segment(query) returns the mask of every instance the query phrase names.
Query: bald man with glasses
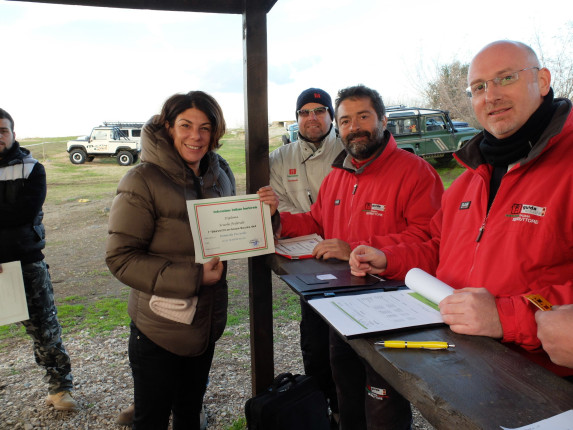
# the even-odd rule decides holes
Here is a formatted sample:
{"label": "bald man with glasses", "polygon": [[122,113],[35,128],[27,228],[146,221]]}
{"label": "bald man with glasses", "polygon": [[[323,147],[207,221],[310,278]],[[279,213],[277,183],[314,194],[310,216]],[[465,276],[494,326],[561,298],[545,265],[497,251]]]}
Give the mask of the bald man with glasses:
{"label": "bald man with glasses", "polygon": [[[389,278],[403,278],[410,268],[420,267],[455,288],[455,292],[439,304],[444,321],[457,333],[492,337],[522,348],[516,348],[529,358],[561,376],[572,378],[573,369],[555,365],[541,349],[543,337],[549,335],[544,329],[539,336],[535,318],[536,309],[523,295],[539,294],[555,306],[573,303],[573,206],[571,202],[573,183],[573,117],[571,100],[553,97],[550,70],[541,66],[535,52],[523,43],[505,40],[491,43],[482,49],[471,62],[468,73],[468,94],[477,118],[484,130],[453,155],[467,170],[445,191],[440,209],[431,221],[431,240],[418,244],[403,244],[376,249],[371,247],[357,247],[350,256],[351,271],[357,276],[366,273],[381,274]],[[553,318],[538,318],[540,322],[550,324]],[[559,357],[556,362],[560,364],[571,364]]]}

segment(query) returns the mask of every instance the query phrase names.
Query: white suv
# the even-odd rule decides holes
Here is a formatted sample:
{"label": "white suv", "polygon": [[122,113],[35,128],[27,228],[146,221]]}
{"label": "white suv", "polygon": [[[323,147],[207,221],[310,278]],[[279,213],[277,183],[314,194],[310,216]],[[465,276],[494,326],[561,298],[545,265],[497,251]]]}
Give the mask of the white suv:
{"label": "white suv", "polygon": [[101,126],[94,127],[90,135],[76,140],[67,141],[67,152],[69,153],[70,161],[74,164],[82,164],[86,161],[91,162],[96,157],[116,157],[119,165],[128,166],[137,161],[139,157],[141,129],[145,123],[104,122]]}

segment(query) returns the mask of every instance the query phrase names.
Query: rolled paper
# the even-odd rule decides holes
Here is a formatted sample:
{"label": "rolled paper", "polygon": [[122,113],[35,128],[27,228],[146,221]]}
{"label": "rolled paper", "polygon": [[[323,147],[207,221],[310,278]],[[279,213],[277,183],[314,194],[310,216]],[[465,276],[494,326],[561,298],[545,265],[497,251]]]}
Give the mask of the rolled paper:
{"label": "rolled paper", "polygon": [[405,282],[406,286],[423,296],[437,305],[446,297],[453,294],[454,289],[437,278],[418,268],[413,268],[406,273]]}

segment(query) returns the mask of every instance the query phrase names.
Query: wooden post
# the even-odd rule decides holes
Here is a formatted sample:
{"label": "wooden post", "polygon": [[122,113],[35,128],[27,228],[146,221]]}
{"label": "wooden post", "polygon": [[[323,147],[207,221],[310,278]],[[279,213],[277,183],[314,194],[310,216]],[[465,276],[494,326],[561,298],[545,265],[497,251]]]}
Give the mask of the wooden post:
{"label": "wooden post", "polygon": [[[245,100],[246,169],[247,173],[246,181],[247,193],[255,193],[260,187],[269,184],[269,148],[268,113],[266,11],[260,3],[252,0],[245,0],[243,16],[244,76]],[[265,263],[265,256],[249,258],[249,290],[252,388],[254,395],[263,391],[272,383],[274,375],[272,305],[272,283],[271,270]]]}

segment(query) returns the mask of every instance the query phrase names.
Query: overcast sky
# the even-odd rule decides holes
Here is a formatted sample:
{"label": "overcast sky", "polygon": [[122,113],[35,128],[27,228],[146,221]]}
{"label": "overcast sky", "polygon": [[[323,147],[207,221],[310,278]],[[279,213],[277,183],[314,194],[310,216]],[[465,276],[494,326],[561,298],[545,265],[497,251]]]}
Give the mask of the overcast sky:
{"label": "overcast sky", "polygon": [[[144,11],[0,1],[1,83],[0,106],[10,112],[15,120],[17,137],[40,137],[89,134],[91,128],[105,121],[144,121],[159,111],[166,98],[175,93],[198,89],[211,93],[221,103],[229,127],[243,126],[243,75],[242,16],[234,15]],[[433,77],[438,66],[457,60],[467,63],[484,44],[499,39],[516,39],[536,46],[539,39],[547,56],[559,45],[555,38],[573,19],[573,2],[569,0],[525,0],[506,2],[486,0],[478,2],[412,0],[408,1],[370,0],[279,0],[268,15],[269,121],[294,119],[296,98],[301,91],[312,86],[322,87],[335,98],[338,89],[360,83],[376,88],[388,104],[420,102],[419,90],[427,80]]]}

